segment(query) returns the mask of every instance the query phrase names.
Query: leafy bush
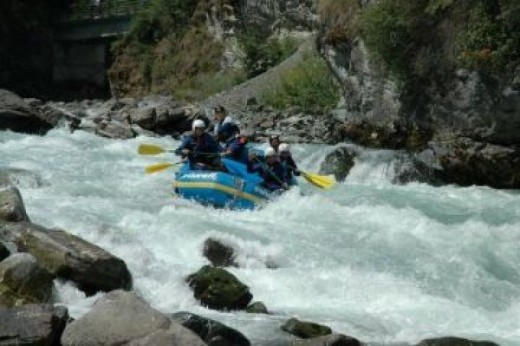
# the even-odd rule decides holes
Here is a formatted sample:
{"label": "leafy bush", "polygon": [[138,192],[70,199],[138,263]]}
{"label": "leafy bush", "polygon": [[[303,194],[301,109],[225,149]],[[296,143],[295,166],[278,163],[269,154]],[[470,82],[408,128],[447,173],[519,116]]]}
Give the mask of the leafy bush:
{"label": "leafy bush", "polygon": [[458,59],[460,64],[465,67],[489,71],[503,71],[514,68],[520,58],[520,3],[512,1],[502,3],[501,13],[498,17],[493,9],[488,8],[489,3],[481,2],[474,7],[470,13],[468,25],[458,38],[459,46],[459,52]]}
{"label": "leafy bush", "polygon": [[289,36],[281,39],[275,38],[268,39],[252,32],[247,32],[240,36],[241,46],[245,53],[245,59],[244,63],[248,77],[251,78],[256,76],[266,71],[270,68],[277,65],[295,52],[299,44],[298,40]]}
{"label": "leafy bush", "polygon": [[322,58],[316,55],[310,55],[305,58],[301,64],[294,68],[287,71],[281,75],[281,82],[279,86],[265,92],[262,96],[263,102],[278,109],[282,109],[292,106],[298,106],[307,111],[314,109],[317,106],[324,108],[330,108],[335,107],[339,99],[339,87]]}

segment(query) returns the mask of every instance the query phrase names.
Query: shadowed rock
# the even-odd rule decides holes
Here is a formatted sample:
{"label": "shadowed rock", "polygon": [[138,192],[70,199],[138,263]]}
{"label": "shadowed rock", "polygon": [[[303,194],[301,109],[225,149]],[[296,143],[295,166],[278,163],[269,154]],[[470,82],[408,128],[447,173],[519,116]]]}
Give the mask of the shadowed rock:
{"label": "shadowed rock", "polygon": [[39,118],[35,111],[21,98],[17,95],[5,89],[0,89],[0,130],[11,130],[17,132],[21,132],[35,134],[44,134],[53,127],[52,125],[46,121]]}
{"label": "shadowed rock", "polygon": [[332,334],[328,335],[315,338],[304,340],[297,340],[292,343],[292,346],[359,346],[361,345],[360,341],[354,338],[340,334]]}
{"label": "shadowed rock", "polygon": [[263,302],[258,301],[251,304],[246,308],[246,312],[250,313],[267,314],[269,313],[267,309],[267,308]]}
{"label": "shadowed rock", "polygon": [[498,346],[498,344],[492,342],[486,341],[475,341],[462,338],[454,337],[445,337],[441,338],[437,338],[427,339],[420,342],[417,346]]}
{"label": "shadowed rock", "polygon": [[341,147],[326,156],[326,157],[320,168],[320,173],[328,175],[330,174],[334,174],[336,181],[344,181],[354,164],[355,153],[345,147]]}
{"label": "shadowed rock", "polygon": [[198,315],[187,312],[179,312],[171,315],[170,318],[197,334],[209,346],[249,346],[250,344],[249,340],[240,332],[221,323]]}
{"label": "shadowed rock", "polygon": [[20,194],[18,189],[13,187],[8,189],[0,190],[0,220],[15,222],[25,221],[29,221],[22,198]]}
{"label": "shadowed rock", "polygon": [[59,340],[68,319],[68,313],[66,308],[62,307],[54,307],[49,304],[44,304],[40,305],[26,305],[14,308],[0,308],[0,345],[60,345]]}
{"label": "shadowed rock", "polygon": [[253,297],[247,286],[242,283],[232,274],[223,269],[209,266],[203,266],[199,271],[191,275],[187,278],[187,282],[194,291],[194,296],[205,306],[212,309],[221,310],[230,310],[245,309]]}
{"label": "shadowed rock", "polygon": [[49,302],[52,295],[53,277],[49,272],[40,266],[32,255],[23,253],[19,253],[10,256],[0,263],[0,305],[5,306],[15,306],[34,303],[45,303]]}
{"label": "shadowed rock", "polygon": [[304,339],[308,339],[326,335],[333,333],[330,327],[311,322],[301,321],[295,318],[291,318],[280,328],[289,333]]}
{"label": "shadowed rock", "polygon": [[220,267],[230,267],[228,266],[239,267],[234,260],[235,258],[234,249],[231,247],[222,243],[221,241],[212,238],[208,238],[204,243],[203,251],[203,255],[210,261],[213,266]]}
{"label": "shadowed rock", "polygon": [[18,223],[0,223],[0,238],[17,244],[20,251],[28,252],[35,256],[41,265],[53,274],[59,277],[73,281],[80,289],[90,295],[100,291],[109,291],[120,288],[130,289],[132,284],[131,275],[123,261],[97,246],[90,243],[78,237],[61,230],[50,230],[37,225],[25,222]]}

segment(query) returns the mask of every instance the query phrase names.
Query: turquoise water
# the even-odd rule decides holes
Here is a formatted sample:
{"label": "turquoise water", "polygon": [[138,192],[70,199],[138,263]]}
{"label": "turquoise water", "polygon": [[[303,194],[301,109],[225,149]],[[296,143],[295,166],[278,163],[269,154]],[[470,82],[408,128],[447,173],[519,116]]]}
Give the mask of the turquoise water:
{"label": "turquoise water", "polygon": [[[20,189],[32,221],[48,227],[62,228],[101,246],[125,260],[133,275],[136,290],[155,307],[164,312],[187,310],[222,321],[242,331],[257,345],[275,345],[273,340],[288,339],[278,328],[290,316],[328,324],[335,330],[371,343],[412,343],[428,337],[451,335],[492,340],[503,345],[520,345],[520,193],[513,191],[496,190],[486,187],[432,187],[424,184],[392,185],[395,153],[384,151],[362,151],[347,181],[328,191],[321,191],[301,180],[301,186],[260,210],[251,212],[217,210],[177,201],[170,191],[173,170],[151,175],[144,174],[144,166],[160,162],[174,162],[178,159],[170,155],[147,157],[135,154],[139,143],[155,143],[171,149],[178,144],[170,139],[141,137],[124,141],[107,140],[84,132],[69,133],[54,129],[45,138],[0,131],[0,165],[31,170],[41,176],[42,186],[30,180],[23,182]],[[273,314],[268,316],[242,313],[221,313],[199,307],[183,278],[208,262],[202,255],[202,243],[211,236],[237,248],[238,268],[229,269],[251,289],[255,300],[262,300]],[[57,283],[59,300],[68,306],[72,315],[78,317],[87,312],[96,297],[88,298],[68,283]],[[324,156],[335,147],[306,145],[293,148],[296,158],[307,171],[316,171]],[[266,269],[266,263],[276,263],[277,269]]]}

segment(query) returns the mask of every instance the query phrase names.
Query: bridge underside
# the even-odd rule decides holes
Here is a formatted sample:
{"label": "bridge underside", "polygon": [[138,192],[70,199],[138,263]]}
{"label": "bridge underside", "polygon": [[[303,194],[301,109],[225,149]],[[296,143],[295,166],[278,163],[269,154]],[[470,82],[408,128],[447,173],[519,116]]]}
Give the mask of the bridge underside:
{"label": "bridge underside", "polygon": [[56,30],[54,35],[53,54],[54,58],[53,69],[53,83],[69,85],[82,89],[97,88],[109,93],[109,87],[106,72],[110,65],[111,61],[110,46],[113,41],[121,37],[127,32],[130,22],[130,16],[117,17],[82,20],[62,23]]}

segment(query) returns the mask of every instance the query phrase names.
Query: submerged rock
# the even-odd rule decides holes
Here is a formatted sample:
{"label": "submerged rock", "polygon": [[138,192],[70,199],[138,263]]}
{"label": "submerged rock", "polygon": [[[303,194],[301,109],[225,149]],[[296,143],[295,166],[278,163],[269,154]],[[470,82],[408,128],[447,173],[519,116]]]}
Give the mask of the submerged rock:
{"label": "submerged rock", "polygon": [[246,312],[250,313],[267,314],[269,313],[267,309],[267,308],[263,302],[258,301],[251,304],[246,308]]}
{"label": "submerged rock", "polygon": [[205,306],[212,309],[221,310],[230,310],[245,309],[253,297],[248,287],[239,281],[234,275],[223,269],[209,266],[203,266],[199,271],[189,276],[187,281],[194,292],[194,297],[198,300]]}
{"label": "submerged rock", "polygon": [[249,340],[240,332],[214,320],[210,319],[194,314],[187,312],[179,312],[171,315],[170,318],[196,333],[209,346],[249,346],[250,344]]}
{"label": "submerged rock", "polygon": [[331,334],[332,332],[331,328],[323,325],[318,324],[313,322],[301,321],[295,318],[291,318],[280,328],[289,333],[304,339],[308,339],[326,335]]}
{"label": "submerged rock", "polygon": [[462,338],[454,337],[444,337],[442,338],[427,339],[420,342],[417,346],[498,346],[498,344],[492,342],[486,341],[475,341]]}
{"label": "submerged rock", "polygon": [[229,246],[224,244],[220,241],[212,238],[208,238],[204,243],[203,250],[203,255],[210,261],[213,266],[218,267],[230,267],[228,266],[239,267],[235,261],[235,256],[234,249]]}
{"label": "submerged rock", "polygon": [[360,341],[354,338],[340,334],[331,334],[324,336],[318,337],[305,340],[297,340],[292,343],[292,346],[360,346],[362,345]]}
{"label": "submerged rock", "polygon": [[345,180],[350,171],[355,164],[354,160],[356,156],[356,153],[349,149],[345,147],[340,147],[331,153],[327,155],[324,161],[320,167],[320,173],[328,175],[330,174],[334,174],[336,180],[340,182]]}
{"label": "submerged rock", "polygon": [[42,178],[37,174],[33,172],[24,169],[14,168],[0,168],[0,187],[7,187],[12,185],[16,186],[20,188],[34,188],[41,187],[43,184]]}

